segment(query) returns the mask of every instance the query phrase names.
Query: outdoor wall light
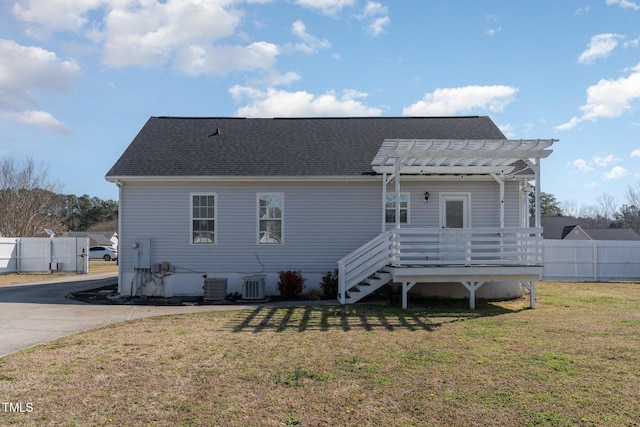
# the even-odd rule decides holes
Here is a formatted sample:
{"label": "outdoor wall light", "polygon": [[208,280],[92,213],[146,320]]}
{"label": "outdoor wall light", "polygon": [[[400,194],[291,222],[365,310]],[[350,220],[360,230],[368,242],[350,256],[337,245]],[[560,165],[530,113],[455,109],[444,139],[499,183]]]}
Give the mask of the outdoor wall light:
{"label": "outdoor wall light", "polygon": [[424,201],[425,203],[429,201],[429,199],[430,195],[428,191],[424,193]]}
{"label": "outdoor wall light", "polygon": [[138,249],[139,245],[139,243],[137,242],[133,242],[131,246],[134,249]]}

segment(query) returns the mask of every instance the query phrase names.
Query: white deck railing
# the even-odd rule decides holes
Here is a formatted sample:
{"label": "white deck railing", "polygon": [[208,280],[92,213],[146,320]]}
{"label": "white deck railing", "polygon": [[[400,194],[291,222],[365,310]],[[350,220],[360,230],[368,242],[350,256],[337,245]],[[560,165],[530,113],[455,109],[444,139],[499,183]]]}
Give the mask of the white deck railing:
{"label": "white deck railing", "polygon": [[508,266],[542,266],[542,228],[477,228],[455,229],[427,228],[399,228],[383,233],[339,261],[339,299],[341,303],[345,302],[346,291],[386,265],[404,267],[501,265]]}
{"label": "white deck railing", "polygon": [[392,250],[390,263],[397,266],[470,265],[503,265],[536,266],[542,265],[541,228],[487,228],[443,229],[401,228],[392,230]]}

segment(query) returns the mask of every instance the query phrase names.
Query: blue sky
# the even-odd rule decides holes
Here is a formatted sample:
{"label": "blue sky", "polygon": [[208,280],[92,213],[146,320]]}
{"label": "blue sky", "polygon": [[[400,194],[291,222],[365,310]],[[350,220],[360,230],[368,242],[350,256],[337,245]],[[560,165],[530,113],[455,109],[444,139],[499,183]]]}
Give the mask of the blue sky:
{"label": "blue sky", "polygon": [[0,0],[0,159],[8,157],[20,161],[29,157],[47,166],[50,178],[59,182],[63,193],[117,199],[117,188],[103,177],[150,116],[416,116],[489,115],[509,138],[558,138],[553,154],[542,162],[542,190],[553,194],[572,209],[597,205],[603,194],[612,196],[619,205],[624,203],[627,189],[640,184],[640,0],[445,1],[265,0]]}

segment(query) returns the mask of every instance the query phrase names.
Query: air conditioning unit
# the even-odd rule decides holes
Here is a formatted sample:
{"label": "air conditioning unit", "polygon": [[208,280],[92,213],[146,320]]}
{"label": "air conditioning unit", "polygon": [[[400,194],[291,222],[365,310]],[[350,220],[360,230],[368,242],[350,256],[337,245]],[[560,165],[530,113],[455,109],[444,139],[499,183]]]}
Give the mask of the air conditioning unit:
{"label": "air conditioning unit", "polygon": [[246,276],[242,278],[242,298],[250,300],[253,299],[264,299],[266,295],[265,296],[265,291],[266,275],[254,275],[252,276]]}
{"label": "air conditioning unit", "polygon": [[227,278],[208,278],[204,280],[204,293],[203,297],[204,301],[220,301],[225,300],[227,291]]}

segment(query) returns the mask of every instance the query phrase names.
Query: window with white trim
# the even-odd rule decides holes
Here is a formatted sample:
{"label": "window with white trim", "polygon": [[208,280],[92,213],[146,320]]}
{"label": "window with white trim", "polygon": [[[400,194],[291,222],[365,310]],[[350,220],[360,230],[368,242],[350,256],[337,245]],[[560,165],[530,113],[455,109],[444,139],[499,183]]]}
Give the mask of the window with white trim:
{"label": "window with white trim", "polygon": [[258,203],[258,244],[283,244],[283,221],[284,199],[284,194],[280,193],[260,193],[257,195]]}
{"label": "window with white trim", "polygon": [[191,194],[191,244],[216,244],[216,207],[217,195],[214,193],[206,193],[202,194]]}
{"label": "window with white trim", "polygon": [[[385,222],[388,224],[395,224],[396,204],[396,199],[395,194],[386,194],[385,211]],[[399,197],[400,203],[400,223],[405,224],[409,224],[409,193],[400,193]]]}

